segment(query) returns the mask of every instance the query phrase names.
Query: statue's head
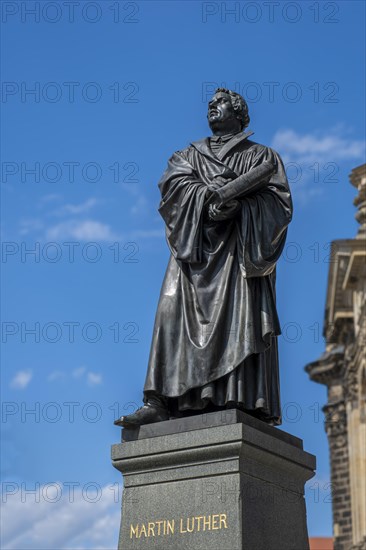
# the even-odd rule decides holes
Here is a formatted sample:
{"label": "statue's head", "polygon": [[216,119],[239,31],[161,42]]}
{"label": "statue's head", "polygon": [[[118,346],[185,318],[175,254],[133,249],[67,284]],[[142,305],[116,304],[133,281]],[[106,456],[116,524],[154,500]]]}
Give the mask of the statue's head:
{"label": "statue's head", "polygon": [[231,133],[235,133],[241,131],[248,126],[250,120],[248,112],[248,106],[245,100],[240,94],[225,88],[218,88],[208,104],[208,114],[207,116],[210,128],[214,134],[221,135]]}

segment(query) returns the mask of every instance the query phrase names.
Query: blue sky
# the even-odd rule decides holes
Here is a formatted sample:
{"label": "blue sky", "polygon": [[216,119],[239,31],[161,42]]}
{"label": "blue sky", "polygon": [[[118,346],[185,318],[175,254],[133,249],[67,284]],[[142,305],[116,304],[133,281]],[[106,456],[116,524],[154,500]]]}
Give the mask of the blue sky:
{"label": "blue sky", "polygon": [[295,211],[285,250],[278,267],[278,307],[283,334],[279,340],[284,430],[304,439],[304,448],[318,457],[317,477],[308,483],[307,502],[309,533],[313,536],[332,535],[328,451],[321,409],[326,400],[326,389],[309,381],[302,367],[323,353],[322,327],[331,240],[355,236],[357,229],[352,202],[356,192],[347,179],[351,169],[363,163],[364,115],[363,95],[364,7],[363,2],[112,2],[107,1],[78,3],[73,9],[65,2],[2,2],[2,100],[3,296],[2,418],[4,501],[3,548],[107,549],[116,547],[119,516],[119,475],[110,464],[110,445],[120,439],[112,419],[140,404],[157,301],[168,258],[163,223],[157,212],[159,197],[157,184],[171,153],[208,134],[205,105],[213,89],[221,84],[243,93],[248,100],[255,141],[274,147],[284,159],[294,196]]}

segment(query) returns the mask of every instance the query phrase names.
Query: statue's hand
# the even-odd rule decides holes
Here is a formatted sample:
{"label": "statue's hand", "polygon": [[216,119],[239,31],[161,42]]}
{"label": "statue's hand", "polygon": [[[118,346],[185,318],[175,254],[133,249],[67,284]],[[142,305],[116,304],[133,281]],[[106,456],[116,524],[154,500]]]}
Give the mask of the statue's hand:
{"label": "statue's hand", "polygon": [[208,196],[218,190],[229,181],[231,180],[229,180],[224,177],[220,175],[213,177],[211,183],[207,186],[207,190],[206,193]]}
{"label": "statue's hand", "polygon": [[208,184],[206,191],[206,196],[209,197],[210,197],[221,187],[213,183],[209,185]]}
{"label": "statue's hand", "polygon": [[225,205],[221,206],[217,203],[212,203],[209,205],[208,212],[209,219],[213,221],[222,221],[234,218],[237,213],[240,209],[241,205],[238,200],[230,200]]}
{"label": "statue's hand", "polygon": [[217,175],[212,178],[212,184],[216,186],[216,188],[219,188],[227,183],[232,178],[227,178],[222,175]]}

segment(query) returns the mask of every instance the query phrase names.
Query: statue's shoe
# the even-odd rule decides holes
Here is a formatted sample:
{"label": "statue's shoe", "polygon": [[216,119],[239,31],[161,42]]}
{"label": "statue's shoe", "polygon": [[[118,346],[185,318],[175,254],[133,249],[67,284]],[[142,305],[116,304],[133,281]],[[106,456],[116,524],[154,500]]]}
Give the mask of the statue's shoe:
{"label": "statue's shoe", "polygon": [[119,419],[114,421],[114,425],[120,426],[124,428],[135,428],[145,424],[147,424],[169,420],[169,414],[167,410],[163,408],[157,407],[148,403],[138,409],[133,413],[129,415],[125,416],[121,416]]}

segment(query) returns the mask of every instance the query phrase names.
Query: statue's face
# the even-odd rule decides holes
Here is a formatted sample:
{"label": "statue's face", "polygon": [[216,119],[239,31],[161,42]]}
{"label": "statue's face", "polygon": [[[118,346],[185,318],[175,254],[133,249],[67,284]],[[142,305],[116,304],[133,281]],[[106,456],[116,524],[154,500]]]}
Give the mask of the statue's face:
{"label": "statue's face", "polygon": [[232,105],[230,95],[223,92],[217,92],[208,104],[208,114],[207,116],[210,127],[213,132],[216,130],[223,129],[228,130],[228,132],[237,127],[238,123],[236,112]]}

